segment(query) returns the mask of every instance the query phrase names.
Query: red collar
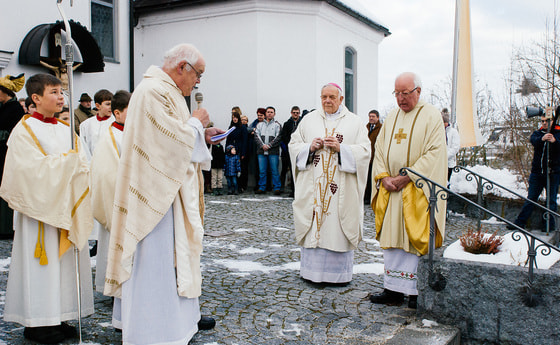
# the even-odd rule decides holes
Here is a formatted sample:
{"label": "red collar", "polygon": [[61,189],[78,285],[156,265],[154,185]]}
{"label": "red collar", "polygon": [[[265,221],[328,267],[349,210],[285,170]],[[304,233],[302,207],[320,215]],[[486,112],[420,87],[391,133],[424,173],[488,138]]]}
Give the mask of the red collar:
{"label": "red collar", "polygon": [[99,115],[96,115],[97,120],[99,121],[103,121],[108,120],[111,116],[101,118]]}
{"label": "red collar", "polygon": [[58,122],[56,118],[54,117],[45,118],[43,115],[37,112],[33,112],[35,113],[30,116],[34,118],[35,118],[45,123],[57,124]]}
{"label": "red collar", "polygon": [[124,124],[117,123],[116,121],[112,123],[112,126],[121,131],[123,131],[124,127]]}

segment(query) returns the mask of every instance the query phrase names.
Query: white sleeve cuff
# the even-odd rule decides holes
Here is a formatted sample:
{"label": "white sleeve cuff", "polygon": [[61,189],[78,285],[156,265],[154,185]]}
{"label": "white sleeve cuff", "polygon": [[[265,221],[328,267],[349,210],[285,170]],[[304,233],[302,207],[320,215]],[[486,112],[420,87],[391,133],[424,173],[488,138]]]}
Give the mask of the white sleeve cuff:
{"label": "white sleeve cuff", "polygon": [[205,136],[205,130],[202,125],[202,124],[197,118],[191,117],[187,123],[192,126],[196,133],[195,138],[195,143],[192,154],[191,158],[191,162],[196,163],[200,163],[211,160],[212,158],[211,154],[206,145]]}
{"label": "white sleeve cuff", "polygon": [[340,146],[340,171],[342,171],[348,173],[356,173],[357,171],[355,158],[354,157],[350,147],[348,145],[342,144]]}

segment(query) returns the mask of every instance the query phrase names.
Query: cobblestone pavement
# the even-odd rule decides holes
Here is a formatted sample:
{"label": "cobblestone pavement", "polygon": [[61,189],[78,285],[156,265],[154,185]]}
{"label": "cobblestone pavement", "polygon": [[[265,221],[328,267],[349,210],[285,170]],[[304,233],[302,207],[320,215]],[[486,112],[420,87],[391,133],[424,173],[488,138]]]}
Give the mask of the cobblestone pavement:
{"label": "cobblestone pavement", "polygon": [[[202,258],[203,282],[200,300],[202,314],[212,316],[218,321],[214,330],[198,332],[192,340],[191,344],[336,344],[381,344],[406,324],[416,321],[415,311],[406,307],[406,301],[401,307],[373,305],[367,298],[368,294],[382,290],[383,258],[373,234],[374,221],[371,209],[366,206],[364,240],[355,253],[353,281],[345,287],[330,287],[310,285],[299,278],[299,247],[295,246],[291,204],[292,198],[246,193],[238,196],[206,196],[206,215],[204,245],[204,253]],[[120,334],[111,327],[111,298],[95,294],[95,315],[82,319],[83,342],[93,344],[121,344]],[[3,309],[11,248],[11,240],[0,241],[0,313]],[[33,344],[23,338],[23,327],[0,320],[0,344]],[[473,221],[462,217],[450,216],[447,225],[446,243],[453,241]]]}

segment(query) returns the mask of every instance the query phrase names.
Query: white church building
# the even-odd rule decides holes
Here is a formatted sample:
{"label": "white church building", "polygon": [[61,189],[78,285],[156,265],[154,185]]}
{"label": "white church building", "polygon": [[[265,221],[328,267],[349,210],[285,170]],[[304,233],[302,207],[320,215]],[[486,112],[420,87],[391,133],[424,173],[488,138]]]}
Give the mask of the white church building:
{"label": "white church building", "polygon": [[[198,89],[204,96],[203,106],[207,108],[215,125],[223,128],[229,125],[232,106],[239,106],[252,122],[258,107],[275,106],[277,115],[276,119],[281,122],[287,120],[292,105],[298,105],[302,109],[320,108],[320,86],[333,81],[343,87],[346,106],[366,121],[368,110],[377,107],[379,43],[391,33],[355,0],[146,0],[79,0],[70,5],[70,0],[63,0],[62,5],[67,17],[73,20],[72,36],[78,47],[78,60],[81,64],[74,73],[74,105],[83,91],[92,95],[98,90],[104,88],[114,91],[121,89],[131,90],[141,81],[143,72],[151,65],[161,65],[164,52],[176,44],[185,42],[194,44],[202,53],[206,61],[206,69]],[[40,61],[56,64],[61,53],[53,37],[60,26],[52,25],[61,19],[55,0],[25,0],[13,5],[17,10],[3,11],[0,26],[3,38],[0,42],[0,75],[16,75],[23,72],[28,76],[40,72],[50,72]],[[96,59],[95,42],[101,55]],[[84,37],[76,37],[73,32],[82,33]],[[17,97],[26,97],[24,90]],[[16,17],[13,13],[26,13]]]}

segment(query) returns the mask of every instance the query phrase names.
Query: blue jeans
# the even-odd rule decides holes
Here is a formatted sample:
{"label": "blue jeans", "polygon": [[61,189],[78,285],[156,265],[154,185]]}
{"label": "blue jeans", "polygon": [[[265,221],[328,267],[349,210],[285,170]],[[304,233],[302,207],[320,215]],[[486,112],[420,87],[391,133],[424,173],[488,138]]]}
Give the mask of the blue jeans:
{"label": "blue jeans", "polygon": [[227,183],[229,192],[236,192],[237,190],[237,176],[233,175],[235,176],[226,176]]}
{"label": "blue jeans", "polygon": [[[528,199],[536,202],[543,190],[546,190],[547,179],[545,174],[535,173],[531,173],[529,177]],[[550,174],[550,198],[549,205],[545,205],[553,211],[557,213],[557,197],[560,180],[560,174]],[[525,202],[514,224],[524,227],[532,213],[535,206],[529,202]],[[555,230],[555,217],[550,214],[550,230]],[[546,220],[543,220],[545,224],[543,228],[545,230],[546,224]]]}
{"label": "blue jeans", "polygon": [[268,155],[258,154],[259,174],[259,181],[258,185],[260,190],[265,191],[267,182],[267,172],[269,165],[271,170],[273,191],[280,190],[281,186],[278,167],[279,165],[279,155]]}

